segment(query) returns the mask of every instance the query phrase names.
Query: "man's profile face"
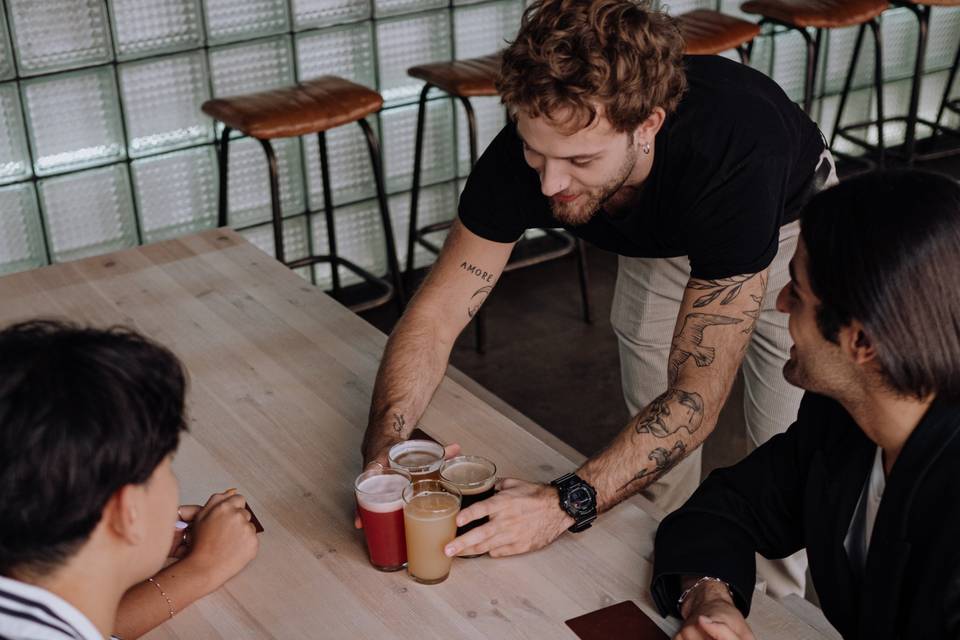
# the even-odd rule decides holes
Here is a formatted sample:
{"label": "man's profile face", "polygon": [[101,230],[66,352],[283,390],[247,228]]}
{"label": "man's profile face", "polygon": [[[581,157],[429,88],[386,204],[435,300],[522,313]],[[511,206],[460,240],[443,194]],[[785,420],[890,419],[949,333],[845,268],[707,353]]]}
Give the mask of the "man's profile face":
{"label": "man's profile face", "polygon": [[779,293],[776,301],[778,310],[789,315],[788,328],[794,344],[791,348],[789,360],[784,366],[783,373],[786,380],[793,385],[803,389],[832,396],[845,385],[846,362],[838,345],[826,339],[821,332],[816,319],[817,311],[820,301],[811,288],[808,273],[808,256],[805,244],[801,237],[790,265],[791,279]]}
{"label": "man's profile face", "polygon": [[539,174],[542,192],[549,200],[554,217],[562,223],[575,226],[587,223],[599,209],[628,179],[636,164],[638,147],[632,134],[617,132],[600,112],[590,125],[571,134],[561,126],[565,119],[557,115],[556,120],[544,117],[532,118],[522,110],[517,113],[517,131],[523,143],[524,160]]}

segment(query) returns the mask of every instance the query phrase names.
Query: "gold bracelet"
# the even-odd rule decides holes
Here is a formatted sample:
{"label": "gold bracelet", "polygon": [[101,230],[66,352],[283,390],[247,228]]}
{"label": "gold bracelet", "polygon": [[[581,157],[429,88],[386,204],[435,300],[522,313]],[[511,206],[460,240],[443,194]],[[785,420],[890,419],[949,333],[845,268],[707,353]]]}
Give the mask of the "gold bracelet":
{"label": "gold bracelet", "polygon": [[174,617],[175,611],[173,604],[171,600],[163,590],[159,583],[152,577],[147,580],[156,587],[160,594],[166,601],[168,605],[169,615],[171,619]]}

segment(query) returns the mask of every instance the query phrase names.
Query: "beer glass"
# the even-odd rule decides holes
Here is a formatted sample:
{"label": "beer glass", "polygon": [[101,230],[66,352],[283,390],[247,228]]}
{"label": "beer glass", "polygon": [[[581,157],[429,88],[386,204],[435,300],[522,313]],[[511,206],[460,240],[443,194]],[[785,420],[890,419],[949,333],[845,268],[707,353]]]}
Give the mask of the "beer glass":
{"label": "beer glass", "polygon": [[360,473],[355,482],[355,490],[358,512],[362,522],[370,561],[373,566],[382,571],[395,571],[403,568],[407,561],[406,543],[403,510],[403,492],[411,483],[410,475],[406,471],[379,467]]}
{"label": "beer glass", "polygon": [[[461,510],[493,496],[495,492],[494,486],[496,479],[496,465],[488,459],[478,456],[461,455],[445,461],[441,468],[441,478],[457,487],[462,496]],[[457,528],[457,536],[461,536],[468,531],[487,522],[488,518],[484,517]]]}
{"label": "beer glass", "polygon": [[449,575],[452,558],[445,555],[444,548],[456,535],[456,516],[460,508],[461,496],[459,490],[449,483],[437,480],[420,480],[413,482],[403,490],[405,532],[407,544],[408,573],[415,580],[424,584],[434,584],[444,581]]}
{"label": "beer glass", "polygon": [[404,469],[410,474],[413,481],[428,479],[439,479],[439,474],[444,455],[444,447],[435,441],[413,439],[396,444],[388,451],[389,467],[397,469]]}

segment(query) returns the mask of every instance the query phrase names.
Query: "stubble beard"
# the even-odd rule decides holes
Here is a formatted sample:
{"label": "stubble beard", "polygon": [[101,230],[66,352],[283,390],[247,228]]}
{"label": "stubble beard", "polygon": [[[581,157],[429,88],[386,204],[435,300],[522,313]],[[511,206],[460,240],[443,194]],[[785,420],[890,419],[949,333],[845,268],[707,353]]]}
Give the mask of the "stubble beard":
{"label": "stubble beard", "polygon": [[572,202],[559,202],[551,197],[550,202],[552,213],[555,219],[568,226],[580,226],[589,222],[599,210],[626,182],[633,170],[637,161],[632,135],[628,142],[626,158],[614,178],[595,189],[588,191]]}

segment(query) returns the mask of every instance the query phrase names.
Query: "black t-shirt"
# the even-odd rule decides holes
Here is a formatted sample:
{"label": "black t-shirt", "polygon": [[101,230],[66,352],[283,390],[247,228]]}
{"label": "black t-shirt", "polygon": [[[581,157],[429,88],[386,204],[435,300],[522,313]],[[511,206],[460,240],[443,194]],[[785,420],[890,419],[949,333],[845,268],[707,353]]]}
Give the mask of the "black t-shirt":
{"label": "black t-shirt", "polygon": [[654,164],[633,207],[614,216],[601,209],[586,225],[566,226],[552,217],[548,199],[541,194],[538,174],[526,164],[514,123],[508,124],[487,148],[469,178],[459,204],[459,218],[468,229],[484,238],[499,242],[514,242],[529,228],[562,227],[603,249],[630,257],[689,257],[693,278],[712,279],[761,271],[770,264],[777,251],[780,226],[795,219],[809,194],[814,171],[825,144],[818,128],[772,79],[749,67],[717,56],[687,56],[684,61],[689,86],[676,111],[667,117],[656,137]]}

